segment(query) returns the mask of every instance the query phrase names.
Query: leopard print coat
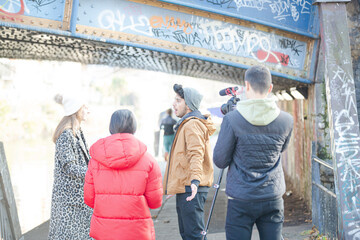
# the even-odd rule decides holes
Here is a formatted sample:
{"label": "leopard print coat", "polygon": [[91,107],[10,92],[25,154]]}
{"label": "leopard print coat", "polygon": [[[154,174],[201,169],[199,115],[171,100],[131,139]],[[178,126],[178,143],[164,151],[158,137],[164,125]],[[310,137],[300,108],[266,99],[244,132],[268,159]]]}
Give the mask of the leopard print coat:
{"label": "leopard print coat", "polygon": [[89,160],[89,154],[85,139],[81,130],[79,130],[75,137],[71,129],[65,129],[56,141],[55,158],[54,181],[52,195],[51,211],[50,226],[48,240],[73,240],[93,239],[89,237],[90,222],[92,214],[92,209],[85,205],[83,198],[83,192],[84,180],[87,169],[87,164]]}

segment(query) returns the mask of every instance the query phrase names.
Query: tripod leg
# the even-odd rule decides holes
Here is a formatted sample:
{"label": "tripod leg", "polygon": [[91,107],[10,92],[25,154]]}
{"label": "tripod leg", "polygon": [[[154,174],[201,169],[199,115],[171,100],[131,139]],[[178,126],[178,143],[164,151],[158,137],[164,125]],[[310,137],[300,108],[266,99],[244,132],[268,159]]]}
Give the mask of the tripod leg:
{"label": "tripod leg", "polygon": [[213,185],[213,188],[217,189],[215,191],[215,192],[210,209],[208,219],[205,228],[201,233],[203,235],[202,240],[204,240],[207,234],[207,232],[210,222],[211,218],[215,203],[218,193],[224,170],[225,169],[221,169],[219,173],[219,177],[217,183]]}

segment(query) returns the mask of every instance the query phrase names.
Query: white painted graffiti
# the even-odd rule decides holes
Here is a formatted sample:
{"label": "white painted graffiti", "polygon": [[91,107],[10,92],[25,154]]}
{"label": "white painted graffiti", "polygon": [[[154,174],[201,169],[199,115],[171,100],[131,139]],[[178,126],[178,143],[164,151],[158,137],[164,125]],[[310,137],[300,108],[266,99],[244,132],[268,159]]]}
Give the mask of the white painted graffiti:
{"label": "white painted graffiti", "polygon": [[[271,49],[271,42],[268,36],[262,35],[260,33],[249,31],[240,31],[240,29],[230,27],[223,27],[223,24],[220,22],[212,21],[208,21],[201,24],[201,28],[202,34],[210,43],[212,38],[214,44],[215,50],[222,50],[232,51],[232,54],[236,55],[242,50],[244,56],[250,56],[256,59],[260,62],[266,62],[271,55],[276,59],[276,63],[280,64],[281,62],[277,55],[274,54]],[[257,55],[255,50],[259,49],[267,53],[263,59],[259,59]]]}
{"label": "white painted graffiti", "polygon": [[238,25],[210,19],[192,15],[189,16],[172,12],[157,13],[157,12],[150,13],[141,9],[132,7],[130,13],[124,10],[124,8],[111,10],[106,9],[100,12],[98,16],[98,23],[100,28],[132,34],[153,37],[160,39],[202,48],[241,57],[250,58],[262,63],[264,62],[295,68],[302,68],[304,65],[306,50],[306,43],[297,40],[281,37],[274,34],[246,28]]}
{"label": "white painted graffiti", "polygon": [[341,187],[338,191],[341,191],[343,196],[343,202],[341,202],[344,223],[350,229],[347,233],[354,239],[360,239],[359,218],[360,220],[360,202],[358,198],[360,183],[360,136],[358,130],[359,126],[357,118],[357,110],[355,96],[354,80],[352,76],[340,66],[334,66],[332,72],[332,81],[339,84],[340,98],[345,99],[344,104],[345,106],[342,110],[334,112],[334,129],[336,134],[335,143],[335,151],[338,156],[337,167],[339,171],[339,179]]}
{"label": "white painted graffiti", "polygon": [[269,0],[232,0],[235,2],[238,12],[240,9],[241,8],[254,8],[260,11],[263,11],[261,10],[265,9],[265,4],[267,3],[271,3],[271,1]]}
{"label": "white painted graffiti", "polygon": [[300,67],[304,58],[304,54],[306,51],[306,43],[291,39],[277,37],[273,34],[269,34],[244,28],[234,25],[227,24],[217,21],[211,21],[207,19],[196,18],[191,20],[197,28],[193,31],[199,35],[198,41],[202,43],[202,47],[208,48],[212,50],[223,51],[234,55],[253,58],[260,62],[269,62],[286,66],[296,67]]}
{"label": "white painted graffiti", "polygon": [[104,10],[99,14],[98,19],[99,24],[101,28],[115,31],[119,31],[123,32],[127,30],[130,30],[134,32],[148,36],[152,36],[152,34],[149,20],[147,16],[142,15],[134,17],[134,16],[119,12],[121,11],[119,10],[114,11],[110,10]]}
{"label": "white painted graffiti", "polygon": [[312,2],[308,0],[253,0],[255,1],[249,0],[233,0],[236,6],[237,12],[242,8],[253,8],[261,11],[266,10],[268,6],[274,15],[274,19],[281,21],[286,19],[290,16],[296,23],[300,18],[300,14],[310,14],[310,10],[311,8]]}

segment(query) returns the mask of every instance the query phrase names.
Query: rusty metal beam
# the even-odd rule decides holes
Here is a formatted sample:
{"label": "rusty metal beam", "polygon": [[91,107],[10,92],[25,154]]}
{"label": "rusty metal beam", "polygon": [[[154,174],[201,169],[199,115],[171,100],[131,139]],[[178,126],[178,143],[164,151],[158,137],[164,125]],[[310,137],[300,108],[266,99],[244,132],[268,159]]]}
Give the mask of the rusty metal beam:
{"label": "rusty metal beam", "polygon": [[336,3],[331,2],[324,3],[320,3],[321,36],[324,49],[326,94],[327,95],[331,142],[331,152],[333,161],[338,210],[339,227],[339,234],[338,239],[360,239],[360,198],[359,194],[360,186],[360,139],[358,117],[356,102],[351,53],[347,21],[347,14],[345,3],[339,1]]}

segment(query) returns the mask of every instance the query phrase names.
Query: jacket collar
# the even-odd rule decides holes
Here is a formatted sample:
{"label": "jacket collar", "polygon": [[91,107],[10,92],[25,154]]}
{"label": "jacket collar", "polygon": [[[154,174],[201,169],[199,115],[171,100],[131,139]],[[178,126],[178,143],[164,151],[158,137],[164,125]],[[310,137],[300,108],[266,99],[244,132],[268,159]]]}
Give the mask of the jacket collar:
{"label": "jacket collar", "polygon": [[195,111],[190,112],[184,115],[177,123],[174,128],[175,131],[177,131],[177,130],[184,120],[189,119],[187,118],[192,118],[196,117],[194,118],[204,119],[204,120],[206,119],[201,113],[199,110],[195,110]]}

